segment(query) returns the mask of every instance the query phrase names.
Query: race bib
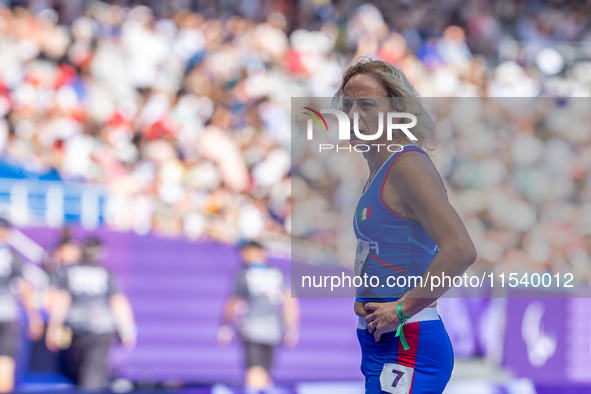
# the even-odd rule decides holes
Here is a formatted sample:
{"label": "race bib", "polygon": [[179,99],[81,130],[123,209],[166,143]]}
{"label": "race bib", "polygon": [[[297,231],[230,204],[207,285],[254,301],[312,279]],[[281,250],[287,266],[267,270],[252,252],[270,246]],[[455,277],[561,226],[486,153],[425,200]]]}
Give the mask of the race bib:
{"label": "race bib", "polygon": [[380,379],[381,390],[388,393],[395,394],[408,394],[410,390],[414,372],[414,368],[409,367],[393,363],[384,364]]}
{"label": "race bib", "polygon": [[369,242],[364,240],[359,239],[356,252],[355,267],[355,276],[361,276],[363,266],[367,257],[369,253]]}

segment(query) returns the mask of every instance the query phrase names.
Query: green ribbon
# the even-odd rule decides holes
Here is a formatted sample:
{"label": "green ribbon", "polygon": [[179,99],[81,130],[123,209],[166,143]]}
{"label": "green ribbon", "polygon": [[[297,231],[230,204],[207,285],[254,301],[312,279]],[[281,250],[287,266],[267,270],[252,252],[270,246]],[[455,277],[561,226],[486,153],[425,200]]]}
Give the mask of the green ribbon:
{"label": "green ribbon", "polygon": [[405,338],[403,331],[403,326],[409,318],[405,318],[402,312],[402,301],[398,304],[397,311],[398,317],[400,318],[401,322],[396,332],[395,337],[400,337],[400,340],[403,346],[403,349],[406,351],[410,348]]}

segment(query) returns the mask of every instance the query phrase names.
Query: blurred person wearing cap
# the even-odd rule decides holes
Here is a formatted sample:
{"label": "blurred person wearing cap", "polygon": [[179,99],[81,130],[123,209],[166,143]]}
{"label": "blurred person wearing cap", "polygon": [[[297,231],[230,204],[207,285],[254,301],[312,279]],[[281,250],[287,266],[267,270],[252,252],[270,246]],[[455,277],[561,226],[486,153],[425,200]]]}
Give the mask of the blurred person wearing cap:
{"label": "blurred person wearing cap", "polygon": [[68,227],[64,227],[61,232],[61,234],[57,242],[49,244],[47,247],[47,252],[44,257],[44,268],[49,276],[51,277],[61,264],[63,259],[76,263],[80,261],[81,255],[80,245],[71,237],[71,229]]}
{"label": "blurred person wearing cap", "polygon": [[[73,248],[62,255],[62,266],[57,269],[51,280],[51,286],[54,293],[47,332],[46,343],[50,350],[66,349],[65,356],[69,369],[68,374],[81,390],[96,391],[105,389],[109,381],[108,354],[113,334],[117,332],[124,346],[130,349],[136,345],[136,328],[133,313],[128,300],[118,289],[113,275],[106,269],[97,265],[102,253],[102,242],[96,238],[88,238],[84,244],[79,262],[75,260],[76,253]],[[70,242],[66,246],[74,245],[76,243]]]}
{"label": "blurred person wearing cap", "polygon": [[271,388],[272,382],[269,372],[272,367],[275,347],[282,342],[288,347],[296,346],[298,339],[299,313],[297,301],[291,297],[291,292],[285,285],[284,276],[279,269],[268,265],[264,248],[261,244],[255,241],[249,241],[241,246],[240,253],[244,266],[238,274],[236,278],[234,293],[227,301],[223,317],[223,323],[218,332],[218,343],[223,346],[230,343],[234,333],[233,324],[236,315],[241,306],[246,307],[244,314],[237,322],[238,331],[244,345],[246,374],[245,381],[247,389],[254,392]]}
{"label": "blurred person wearing cap", "polygon": [[11,226],[7,220],[0,218],[0,392],[11,392],[14,388],[15,359],[18,352],[18,345],[20,341],[19,316],[18,303],[14,293],[19,293],[26,312],[28,321],[28,337],[34,340],[40,338],[43,332],[43,322],[38,312],[32,305],[33,290],[32,285],[23,279],[22,263],[17,254],[12,251],[8,244]]}

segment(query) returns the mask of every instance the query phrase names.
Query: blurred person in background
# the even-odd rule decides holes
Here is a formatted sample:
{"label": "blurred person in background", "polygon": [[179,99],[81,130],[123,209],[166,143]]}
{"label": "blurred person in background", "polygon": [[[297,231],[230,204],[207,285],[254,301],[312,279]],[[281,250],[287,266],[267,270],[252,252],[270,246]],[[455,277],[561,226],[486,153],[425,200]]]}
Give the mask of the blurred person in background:
{"label": "blurred person in background", "polygon": [[[346,69],[335,99],[342,100],[342,110],[353,120],[350,144],[354,146],[365,143],[362,137],[375,134],[374,130],[384,130],[378,124],[380,115],[394,111],[413,114],[417,122],[410,135],[406,132],[393,134],[390,141],[384,133],[374,141],[388,147],[388,149],[370,149],[362,153],[369,166],[369,176],[357,205],[354,220],[354,231],[358,241],[354,272],[361,277],[378,277],[383,286],[357,287],[354,311],[360,317],[357,333],[362,352],[361,370],[365,377],[366,393],[424,393],[442,393],[451,377],[454,362],[453,349],[447,332],[437,312],[436,301],[449,287],[440,286],[431,292],[428,287],[412,285],[409,278],[421,276],[426,284],[428,276],[461,275],[476,259],[475,249],[460,217],[449,203],[443,182],[429,156],[420,146],[428,150],[428,141],[433,138],[435,128],[416,92],[404,74],[391,64],[380,60],[362,59]],[[397,286],[391,287],[389,281],[395,277]],[[390,150],[389,145],[395,145],[397,150]]]}
{"label": "blurred person in background", "polygon": [[43,322],[37,310],[32,306],[33,288],[23,277],[21,260],[7,244],[10,233],[11,225],[6,219],[0,218],[0,392],[11,392],[14,388],[15,358],[16,358],[20,341],[19,316],[19,310],[15,293],[19,294],[27,315],[28,325],[27,335],[34,340],[40,338],[43,333]]}
{"label": "blurred person in background", "polygon": [[52,301],[46,339],[47,347],[53,352],[66,347],[65,357],[69,369],[68,374],[80,389],[94,391],[105,389],[109,380],[108,353],[113,334],[117,331],[124,346],[131,349],[136,345],[136,329],[134,317],[129,301],[117,288],[113,275],[104,268],[97,265],[101,255],[102,247],[100,240],[96,238],[90,238],[85,241],[79,264],[75,260],[75,251],[71,248],[71,254],[67,254],[68,258],[52,277],[51,286],[54,296]]}
{"label": "blurred person in background", "polygon": [[49,276],[53,275],[59,266],[65,261],[64,264],[70,264],[79,262],[81,255],[80,245],[71,237],[71,229],[68,227],[64,227],[61,232],[61,234],[57,241],[52,243],[47,246],[47,251],[44,262],[44,268]]}
{"label": "blurred person in background", "polygon": [[70,265],[79,263],[83,257],[82,247],[78,241],[71,237],[70,233],[65,231],[58,245],[53,253],[52,259],[48,261],[47,270],[50,277],[54,276],[59,271],[65,267]]}
{"label": "blurred person in background", "polygon": [[280,270],[267,264],[266,254],[262,245],[255,241],[249,241],[241,247],[241,256],[244,266],[236,278],[234,293],[227,301],[223,317],[223,324],[218,333],[218,340],[221,345],[226,345],[230,343],[234,332],[232,325],[238,311],[242,310],[245,314],[238,320],[238,331],[244,345],[246,374],[245,381],[247,389],[254,392],[271,388],[272,382],[269,372],[272,367],[275,347],[280,344],[282,340],[285,345],[291,347],[296,345],[298,340],[299,312],[297,300],[291,297],[290,289],[286,287],[284,277]]}
{"label": "blurred person in background", "polygon": [[[62,302],[62,295],[59,286],[59,278],[64,275],[66,271],[69,267],[80,263],[82,256],[82,249],[80,243],[70,236],[69,229],[64,229],[59,243],[51,253],[45,263],[45,265],[49,278],[49,286],[47,289],[47,308],[49,315],[50,320],[53,309]],[[49,319],[46,335],[46,343],[49,350],[56,351],[63,344],[69,344],[71,337],[71,332],[67,329],[61,330],[53,335],[51,344],[55,345],[60,344],[56,347],[50,345],[49,336]],[[55,339],[59,333],[59,342]]]}

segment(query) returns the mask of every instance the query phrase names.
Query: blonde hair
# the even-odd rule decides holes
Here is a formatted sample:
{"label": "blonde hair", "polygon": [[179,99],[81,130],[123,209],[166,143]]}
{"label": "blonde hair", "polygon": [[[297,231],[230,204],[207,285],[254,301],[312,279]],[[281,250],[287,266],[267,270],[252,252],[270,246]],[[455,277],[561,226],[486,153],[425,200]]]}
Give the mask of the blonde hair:
{"label": "blonde hair", "polygon": [[417,145],[430,154],[435,149],[430,147],[430,142],[434,145],[437,139],[436,132],[436,126],[427,112],[425,105],[422,99],[403,73],[395,66],[387,62],[380,60],[374,60],[368,57],[360,57],[356,63],[351,65],[344,71],[341,84],[332,101],[334,107],[340,107],[344,96],[344,90],[347,83],[353,76],[360,74],[369,75],[378,80],[385,89],[387,93],[387,97],[391,99],[392,107],[399,112],[407,112],[417,116],[417,124],[411,131],[418,138]]}

